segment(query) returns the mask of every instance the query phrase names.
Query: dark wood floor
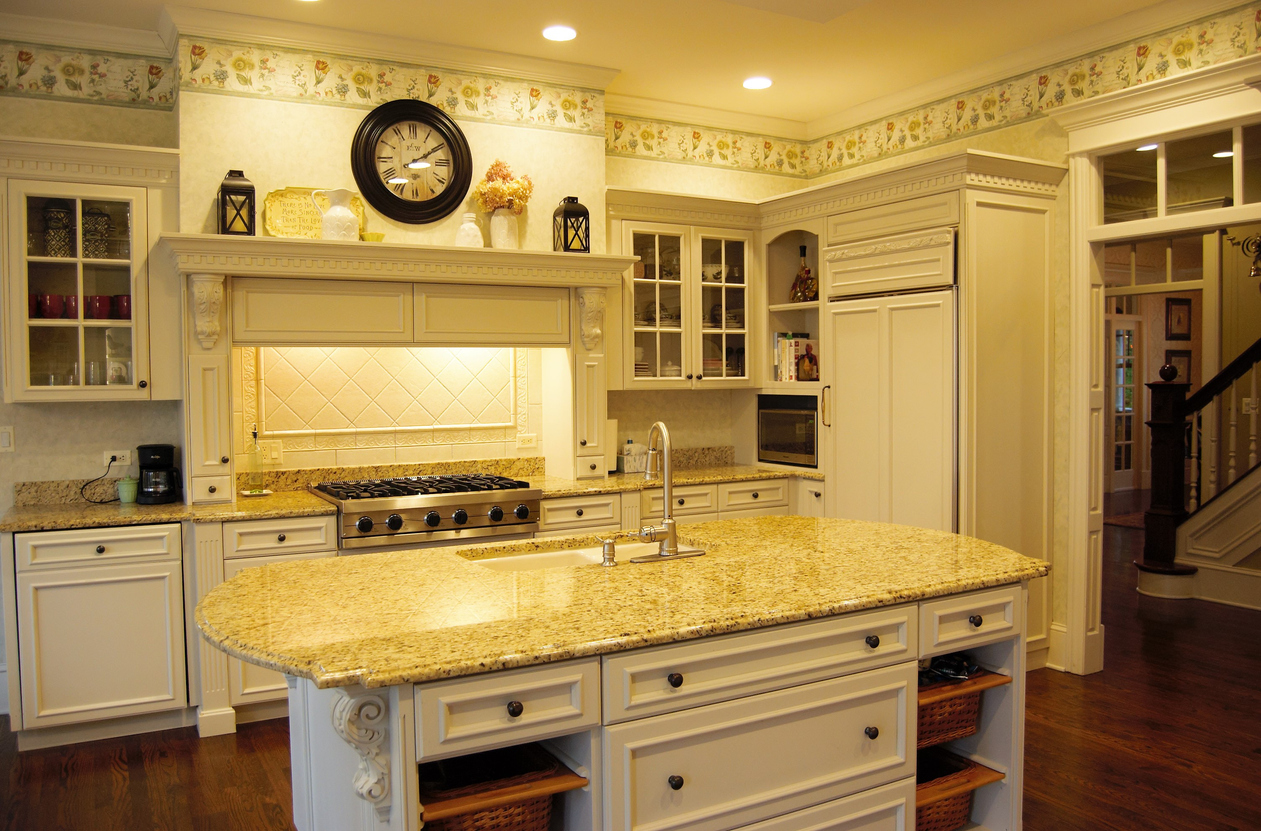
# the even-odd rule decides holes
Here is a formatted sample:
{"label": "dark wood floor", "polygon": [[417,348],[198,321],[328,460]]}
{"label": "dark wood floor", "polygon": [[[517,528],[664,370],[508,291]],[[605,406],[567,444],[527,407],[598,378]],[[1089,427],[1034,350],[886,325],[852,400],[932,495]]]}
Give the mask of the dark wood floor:
{"label": "dark wood floor", "polygon": [[[1166,601],[1137,595],[1132,560],[1141,551],[1142,531],[1107,526],[1103,618],[1106,629],[1106,670],[1085,678],[1042,669],[1028,674],[1025,831],[1261,829],[1261,613],[1194,601]],[[282,720],[241,726],[236,735],[199,740],[193,728],[18,754],[6,718],[0,716],[0,816],[7,831],[106,831],[110,829],[178,831],[263,831],[292,828],[287,723]],[[1115,514],[1141,509],[1141,505],[1117,504]]]}

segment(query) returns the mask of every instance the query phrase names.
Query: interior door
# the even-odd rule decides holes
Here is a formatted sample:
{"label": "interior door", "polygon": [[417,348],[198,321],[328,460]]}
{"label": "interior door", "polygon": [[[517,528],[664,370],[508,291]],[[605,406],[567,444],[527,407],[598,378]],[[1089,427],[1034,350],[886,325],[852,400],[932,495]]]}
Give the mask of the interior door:
{"label": "interior door", "polygon": [[1109,447],[1105,459],[1105,487],[1108,492],[1131,490],[1142,486],[1145,455],[1143,360],[1142,320],[1139,316],[1121,315],[1108,315],[1106,319],[1109,362],[1106,374],[1109,423],[1106,431]]}

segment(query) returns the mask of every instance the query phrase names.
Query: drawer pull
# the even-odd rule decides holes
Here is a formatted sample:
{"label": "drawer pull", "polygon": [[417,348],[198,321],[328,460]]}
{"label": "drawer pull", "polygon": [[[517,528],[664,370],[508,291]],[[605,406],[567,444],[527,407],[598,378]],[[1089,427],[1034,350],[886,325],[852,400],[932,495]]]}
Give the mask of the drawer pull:
{"label": "drawer pull", "polygon": [[106,550],[105,546],[102,544],[98,544],[95,549],[97,554],[104,554]]}
{"label": "drawer pull", "polygon": [[217,488],[215,485],[211,485],[207,488],[208,492],[208,493],[213,494],[217,492]]}
{"label": "drawer pull", "polygon": [[865,639],[866,645],[872,649],[878,648],[880,644],[880,638],[876,635],[868,635]]}
{"label": "drawer pull", "polygon": [[583,447],[587,446],[587,440],[583,439],[579,441],[579,445]]}
{"label": "drawer pull", "polygon": [[864,732],[868,739],[875,740],[879,735],[879,731],[878,727],[872,726],[864,728]]}
{"label": "drawer pull", "polygon": [[597,469],[597,463],[593,463],[589,465],[589,469],[593,471]]}
{"label": "drawer pull", "polygon": [[821,495],[821,491],[813,491],[813,496],[816,498],[821,498],[822,494]]}
{"label": "drawer pull", "polygon": [[677,499],[677,504],[682,507],[685,503],[685,499],[681,498]]}
{"label": "drawer pull", "polygon": [[667,681],[671,687],[676,689],[681,687],[683,683],[683,676],[679,673],[670,673],[667,677]]}
{"label": "drawer pull", "polygon": [[229,461],[229,457],[225,455],[221,457],[221,463],[226,465]]}
{"label": "drawer pull", "polygon": [[668,777],[667,782],[671,789],[677,791],[683,787],[684,783],[684,779],[678,775],[672,775]]}
{"label": "drawer pull", "polygon": [[577,517],[581,517],[585,514],[584,513],[583,509],[580,508],[576,510],[576,515]]}
{"label": "drawer pull", "polygon": [[754,491],[751,495],[752,499],[756,499],[755,500],[759,498],[759,493]]}
{"label": "drawer pull", "polygon": [[983,623],[983,619],[981,615],[977,614],[975,615],[971,615],[968,619],[972,626],[977,627],[977,628],[981,627]]}
{"label": "drawer pull", "polygon": [[515,718],[520,717],[524,710],[522,702],[513,700],[507,704],[507,711],[510,717]]}

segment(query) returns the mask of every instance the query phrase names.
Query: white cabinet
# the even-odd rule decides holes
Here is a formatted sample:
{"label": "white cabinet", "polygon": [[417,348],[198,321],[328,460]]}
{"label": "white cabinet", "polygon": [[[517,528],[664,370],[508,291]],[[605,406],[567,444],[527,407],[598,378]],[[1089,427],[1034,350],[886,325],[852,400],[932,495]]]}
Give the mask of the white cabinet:
{"label": "white cabinet", "polygon": [[620,530],[622,517],[622,494],[595,494],[546,499],[540,502],[539,532],[535,536],[549,536],[580,533],[600,533]]}
{"label": "white cabinet", "polygon": [[159,525],[18,534],[14,543],[20,553],[16,565],[17,670],[20,675],[21,705],[13,726],[23,730],[179,709],[187,706],[182,575],[179,525]]}
{"label": "white cabinet", "polygon": [[219,502],[232,500],[230,415],[232,406],[229,399],[228,356],[221,354],[194,355],[188,357],[188,397],[186,409],[189,426],[187,456],[193,502]]}
{"label": "white cabinet", "polygon": [[[789,510],[788,478],[706,485],[686,485],[673,487],[672,516],[681,524],[733,518],[788,514]],[[641,491],[641,516],[644,522],[657,522],[663,517],[664,492],[660,487]]]}
{"label": "white cabinet", "polygon": [[791,514],[810,517],[822,517],[826,515],[825,486],[823,481],[801,478],[795,478],[792,483],[791,496]]}
{"label": "white cabinet", "polygon": [[231,284],[233,342],[246,344],[345,343],[411,343],[413,339],[413,285],[408,283],[319,280],[292,280],[257,278],[235,278]]}

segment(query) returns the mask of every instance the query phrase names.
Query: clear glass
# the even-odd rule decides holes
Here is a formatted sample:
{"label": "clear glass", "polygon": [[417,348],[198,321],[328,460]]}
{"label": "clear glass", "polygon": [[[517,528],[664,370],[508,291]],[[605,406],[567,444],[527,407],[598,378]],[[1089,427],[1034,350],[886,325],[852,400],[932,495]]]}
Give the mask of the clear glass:
{"label": "clear glass", "polygon": [[78,248],[78,207],[77,200],[36,196],[27,196],[27,256],[35,257],[75,258]]}
{"label": "clear glass", "polygon": [[1166,150],[1167,215],[1232,206],[1233,158],[1221,155],[1232,151],[1232,131],[1222,132],[1167,142]]}
{"label": "clear glass", "polygon": [[743,240],[725,240],[701,237],[702,274],[699,321],[702,330],[700,375],[702,379],[733,378],[747,378],[746,345],[746,246]]}
{"label": "clear glass", "polygon": [[1163,239],[1140,241],[1134,245],[1134,273],[1136,285],[1147,285],[1167,282],[1167,241]]}
{"label": "clear glass", "polygon": [[79,360],[78,328],[71,326],[31,325],[29,329],[29,385],[35,387],[66,386],[77,384]]}
{"label": "clear glass", "polygon": [[130,258],[130,203],[100,200],[83,200],[81,204],[82,256],[86,259],[103,259],[126,260]]}
{"label": "clear glass", "polygon": [[1131,243],[1105,245],[1104,250],[1103,282],[1105,286],[1123,287],[1132,285],[1132,253],[1133,247]]}
{"label": "clear glass", "polygon": [[1203,278],[1203,237],[1197,234],[1173,238],[1170,243],[1171,278],[1175,282],[1198,280]]}
{"label": "clear glass", "polygon": [[1242,145],[1243,158],[1242,163],[1244,186],[1244,203],[1252,203],[1261,201],[1261,123],[1244,127],[1242,131]]}
{"label": "clear glass", "polygon": [[682,238],[677,235],[662,235],[636,232],[632,236],[632,250],[642,260],[634,269],[634,378],[682,378],[682,303],[681,262]]}
{"label": "clear glass", "polygon": [[1104,220],[1107,224],[1151,217],[1155,216],[1157,211],[1157,150],[1144,151],[1131,150],[1100,157],[1100,170],[1103,182],[1104,202]]}

